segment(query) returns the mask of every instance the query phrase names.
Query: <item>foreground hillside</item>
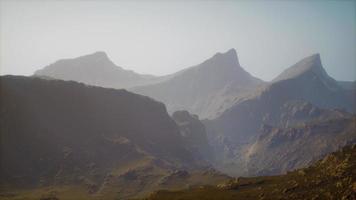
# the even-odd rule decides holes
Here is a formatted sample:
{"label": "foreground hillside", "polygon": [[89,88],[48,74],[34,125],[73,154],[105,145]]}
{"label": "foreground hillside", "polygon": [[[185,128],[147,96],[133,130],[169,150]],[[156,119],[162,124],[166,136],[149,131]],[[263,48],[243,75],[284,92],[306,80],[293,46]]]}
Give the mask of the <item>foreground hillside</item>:
{"label": "foreground hillside", "polygon": [[208,169],[206,164],[191,153],[190,148],[185,143],[178,126],[167,113],[164,105],[149,98],[122,90],[118,90],[95,87],[73,82],[14,76],[5,76],[0,78],[1,90],[0,118],[1,138],[0,152],[1,156],[0,182],[1,198],[28,199],[38,199],[43,195],[54,193],[59,197],[67,199],[74,199],[103,198],[108,199],[136,197],[161,188],[184,188],[188,184],[215,183],[227,177]]}
{"label": "foreground hillside", "polygon": [[245,178],[238,178],[217,186],[194,187],[186,190],[178,191],[159,191],[150,195],[146,200],[164,200],[168,199],[173,200],[216,200],[220,199],[229,200],[259,200],[272,200],[283,199],[287,200],[302,199],[325,200],[329,199],[346,200],[352,200],[356,199],[356,145],[344,147],[341,151],[330,154],[310,167],[290,172],[285,175],[265,177]]}

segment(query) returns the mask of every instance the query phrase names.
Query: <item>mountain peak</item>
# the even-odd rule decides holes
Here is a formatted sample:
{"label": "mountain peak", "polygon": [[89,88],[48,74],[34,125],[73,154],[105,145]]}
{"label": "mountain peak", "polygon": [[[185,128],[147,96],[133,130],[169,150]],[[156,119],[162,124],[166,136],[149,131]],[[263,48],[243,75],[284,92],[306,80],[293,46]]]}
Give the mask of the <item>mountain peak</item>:
{"label": "mountain peak", "polygon": [[300,61],[301,62],[303,62],[309,64],[309,67],[320,67],[320,66],[322,67],[320,55],[319,53],[314,53],[316,54],[313,54],[307,57]]}
{"label": "mountain peak", "polygon": [[237,53],[235,49],[233,48],[229,49],[227,52],[223,53],[225,54],[237,57]]}
{"label": "mountain peak", "polygon": [[237,55],[236,50],[232,48],[232,49],[222,53],[220,52],[216,53],[216,54],[199,65],[197,66],[204,66],[205,69],[207,65],[211,67],[211,69],[217,70],[214,68],[218,68],[220,69],[224,68],[229,69],[240,68],[240,66]]}
{"label": "mountain peak", "polygon": [[108,57],[106,53],[107,52],[101,51],[97,51],[89,55],[100,57]]}
{"label": "mountain peak", "polygon": [[217,53],[210,59],[208,60],[216,60],[214,61],[226,60],[237,64],[238,66],[239,64],[239,63],[236,51],[234,48],[231,49],[223,53],[217,52],[219,53]]}
{"label": "mountain peak", "polygon": [[107,54],[103,51],[97,51],[91,54],[86,55],[75,58],[73,59],[88,59],[92,61],[92,60],[99,61],[109,61],[111,62]]}
{"label": "mountain peak", "polygon": [[[284,80],[295,79],[299,79],[302,81],[309,80],[316,78],[320,81],[331,90],[336,90],[340,89],[339,85],[337,83],[333,78],[329,76],[324,68],[323,68],[320,57],[320,54],[316,53],[301,60],[289,68],[283,71],[278,77],[273,80],[273,82],[276,82]],[[305,77],[301,79],[300,79],[301,77]]]}
{"label": "mountain peak", "polygon": [[321,77],[328,77],[328,76],[325,70],[322,65],[319,53],[316,53],[304,58],[292,66],[283,71],[278,77],[273,80],[274,82],[282,80],[291,79],[298,77],[306,73],[311,72]]}

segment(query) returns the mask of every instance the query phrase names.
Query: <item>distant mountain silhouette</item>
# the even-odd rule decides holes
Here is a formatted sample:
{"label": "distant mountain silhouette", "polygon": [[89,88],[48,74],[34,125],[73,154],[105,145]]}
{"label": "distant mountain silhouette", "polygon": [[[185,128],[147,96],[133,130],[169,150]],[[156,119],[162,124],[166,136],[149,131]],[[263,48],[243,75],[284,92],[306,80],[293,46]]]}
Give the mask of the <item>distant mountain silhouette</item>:
{"label": "distant mountain silhouette", "polygon": [[155,83],[165,78],[163,77],[158,77],[150,75],[144,75],[136,73],[130,70],[126,70],[116,65],[110,60],[105,52],[95,52],[95,53],[71,59],[63,59],[49,65],[42,69],[35,72],[35,76],[45,77],[49,77],[57,79],[66,80],[71,80],[87,84],[92,85],[110,88],[127,88],[146,84]]}
{"label": "distant mountain silhouette", "polygon": [[237,99],[258,86],[264,82],[252,76],[240,66],[235,49],[232,49],[224,53],[217,53],[211,58],[196,66],[190,67],[177,73],[172,75],[172,78],[156,84],[134,88],[133,91],[148,96],[165,103],[169,112],[173,112],[177,110],[187,110],[191,113],[199,115],[200,118],[212,118],[218,115],[233,103]]}

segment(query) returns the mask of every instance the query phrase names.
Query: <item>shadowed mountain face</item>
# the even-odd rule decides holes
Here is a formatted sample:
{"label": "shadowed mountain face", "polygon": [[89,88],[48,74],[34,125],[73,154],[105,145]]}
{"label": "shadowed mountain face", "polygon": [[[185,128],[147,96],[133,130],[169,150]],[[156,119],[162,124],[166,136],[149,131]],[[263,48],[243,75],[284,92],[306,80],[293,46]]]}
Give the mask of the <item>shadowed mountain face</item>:
{"label": "shadowed mountain face", "polygon": [[[90,86],[74,82],[11,76],[5,76],[0,78],[1,88],[1,117],[0,121],[1,133],[1,183],[9,185],[13,184],[21,188],[28,186],[43,187],[53,185],[85,185],[89,193],[100,195],[108,194],[123,198],[132,197],[165,186],[163,180],[177,170],[191,170],[206,167],[196,162],[194,157],[185,144],[181,136],[179,128],[167,113],[164,105],[149,98],[122,90],[108,89]],[[174,185],[179,188],[184,187],[188,182]],[[202,177],[214,177],[204,173]],[[196,175],[190,174],[187,178]]]}
{"label": "shadowed mountain face", "polygon": [[172,112],[178,110],[187,110],[191,113],[199,115],[202,118],[212,118],[218,115],[233,103],[237,99],[241,97],[248,92],[254,89],[259,85],[264,83],[262,81],[252,76],[241,67],[238,61],[236,50],[232,49],[224,53],[218,53],[211,58],[196,66],[188,68],[173,75],[171,79],[156,84],[134,88],[133,91],[148,96],[165,103],[169,112]]}
{"label": "shadowed mountain face", "polygon": [[183,138],[183,141],[187,144],[190,149],[191,152],[195,155],[196,159],[200,159],[203,158],[208,161],[213,159],[212,156],[212,152],[213,154],[211,147],[208,143],[205,126],[204,125],[199,119],[197,115],[192,115],[187,111],[177,111],[173,113],[172,117],[173,119],[177,124],[180,129],[181,134]]}
{"label": "shadowed mountain face", "polygon": [[120,67],[115,65],[108,57],[105,52],[97,52],[92,54],[83,56],[77,58],[60,60],[54,63],[49,65],[42,69],[35,72],[34,76],[47,77],[56,79],[67,80],[72,80],[91,85],[104,87],[111,88],[127,88],[142,85],[158,82],[165,77],[157,77],[150,75],[145,75],[139,74],[129,70],[126,70]]}

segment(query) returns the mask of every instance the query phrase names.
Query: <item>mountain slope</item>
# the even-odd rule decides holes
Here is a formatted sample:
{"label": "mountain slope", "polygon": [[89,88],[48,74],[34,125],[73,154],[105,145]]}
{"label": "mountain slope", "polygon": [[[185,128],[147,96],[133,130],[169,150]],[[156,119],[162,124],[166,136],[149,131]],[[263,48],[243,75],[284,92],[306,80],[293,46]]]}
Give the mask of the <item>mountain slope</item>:
{"label": "mountain slope", "polygon": [[199,115],[200,118],[212,118],[227,108],[235,99],[253,89],[264,82],[252,76],[241,67],[238,61],[236,50],[232,49],[224,53],[218,53],[211,58],[196,66],[188,68],[182,71],[177,73],[170,79],[156,84],[134,88],[133,91],[148,96],[165,103],[169,112],[173,112],[179,110],[186,110],[191,113]]}
{"label": "mountain slope", "polygon": [[293,95],[297,97],[302,98],[320,107],[325,108],[342,108],[347,110],[350,112],[355,112],[355,103],[352,99],[348,98],[346,91],[341,87],[337,81],[330,77],[322,66],[320,56],[318,53],[313,55],[305,58],[283,72],[277,77],[272,81],[277,85],[279,83],[283,83],[283,81],[289,82],[283,84],[289,84],[292,91],[286,92],[288,91],[282,91],[291,96]]}
{"label": "mountain slope", "polygon": [[314,161],[319,159],[326,154],[337,150],[347,145],[356,143],[356,118],[340,118],[321,122],[310,122],[298,126],[286,128],[275,128],[266,126],[260,131],[262,132],[256,142],[246,148],[246,167],[248,170],[248,174],[258,175],[259,174],[280,174],[292,170],[307,166]]}
{"label": "mountain slope", "polygon": [[95,52],[95,53],[71,59],[63,59],[49,65],[42,69],[35,72],[34,76],[45,77],[49,77],[57,79],[66,80],[71,80],[87,84],[92,85],[110,88],[126,88],[158,82],[165,77],[157,77],[149,75],[141,75],[129,70],[126,70],[120,67],[115,65],[108,57],[105,52]]}
{"label": "mountain slope", "polygon": [[[217,157],[225,160],[227,165],[233,164],[229,167],[232,171],[237,168],[234,164],[236,158],[241,157],[242,149],[247,145],[255,142],[260,134],[259,129],[264,124],[274,127],[280,127],[284,128],[296,125],[311,120],[324,120],[337,118],[350,115],[341,110],[333,110],[336,108],[352,111],[355,107],[354,100],[349,93],[340,87],[337,82],[327,75],[325,71],[322,67],[319,55],[313,55],[300,61],[284,72],[271,83],[260,88],[256,91],[241,99],[223,113],[218,117],[212,120],[207,120],[204,122],[207,127],[209,140],[215,147],[215,152],[218,152]],[[221,164],[221,159],[216,162]]]}
{"label": "mountain slope", "polygon": [[[178,170],[185,170],[189,172],[207,166],[197,162],[181,137],[179,128],[167,113],[164,105],[149,98],[122,90],[109,89],[90,86],[74,82],[23,77],[9,76],[0,77],[1,91],[1,116],[0,120],[1,136],[1,165],[0,174],[1,186],[19,189],[28,188],[68,188],[72,191],[76,188],[85,188],[80,191],[88,195],[104,196],[110,199],[119,198],[127,198],[139,195],[143,195],[150,191],[160,188],[165,177],[170,176]],[[223,176],[205,174],[205,178],[212,181]],[[175,186],[181,188],[190,182],[185,182]]]}
{"label": "mountain slope", "polygon": [[[284,111],[283,107],[286,103],[297,100],[309,102],[321,108],[331,109],[336,108],[351,110],[355,108],[353,100],[350,96],[346,95],[344,91],[332,78],[328,76],[322,67],[319,55],[314,55],[304,59],[285,71],[271,83],[261,88],[255,92],[237,102],[230,108],[221,115],[212,121],[213,125],[221,134],[235,136],[245,141],[255,136],[257,131],[263,123],[274,126],[279,125],[281,117]],[[238,131],[244,132],[243,134]]]}
{"label": "mountain slope", "polygon": [[172,200],[189,200],[193,199],[206,200],[216,200],[220,199],[231,200],[237,200],[242,199],[246,200],[265,199],[288,199],[292,200],[307,199],[314,199],[312,200],[323,199],[327,200],[336,199],[346,199],[351,200],[356,199],[356,145],[346,147],[339,151],[331,154],[307,168],[289,172],[285,175],[268,177],[238,178],[230,181],[224,184],[221,184],[216,187],[207,186],[203,187],[195,187],[190,189],[178,191],[159,191],[152,194],[146,199],[151,200],[171,199]]}

